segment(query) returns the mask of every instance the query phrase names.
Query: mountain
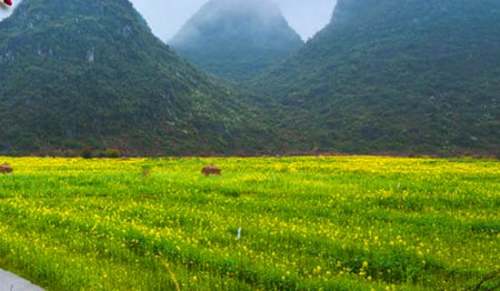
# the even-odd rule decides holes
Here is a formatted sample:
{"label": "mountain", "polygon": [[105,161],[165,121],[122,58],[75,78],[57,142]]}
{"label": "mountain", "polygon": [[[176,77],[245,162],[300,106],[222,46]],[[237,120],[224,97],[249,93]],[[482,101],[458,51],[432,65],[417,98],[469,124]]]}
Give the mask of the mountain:
{"label": "mountain", "polygon": [[302,46],[303,42],[298,34],[290,27],[277,6],[270,0],[212,0],[207,3],[192,17],[169,43],[183,56],[201,68],[220,77],[237,81],[246,80],[262,72],[273,64],[285,58]]}
{"label": "mountain", "polygon": [[281,110],[286,112],[280,126],[298,129],[293,139],[302,138],[301,148],[349,152],[446,153],[481,152],[498,153],[500,148],[500,8],[500,1],[494,0],[339,0],[331,23],[292,57],[270,72],[259,77],[253,84],[261,94],[272,96],[281,103]]}
{"label": "mountain", "polygon": [[40,153],[60,151],[75,151],[87,148],[106,149],[114,148],[133,154],[183,154],[228,153],[250,150],[254,152],[259,150],[257,136],[268,134],[261,126],[255,110],[234,90],[206,76],[178,57],[170,48],[154,37],[146,23],[128,0],[104,0],[96,1],[74,0],[31,0],[22,2],[11,16],[0,23],[0,121],[0,153]]}

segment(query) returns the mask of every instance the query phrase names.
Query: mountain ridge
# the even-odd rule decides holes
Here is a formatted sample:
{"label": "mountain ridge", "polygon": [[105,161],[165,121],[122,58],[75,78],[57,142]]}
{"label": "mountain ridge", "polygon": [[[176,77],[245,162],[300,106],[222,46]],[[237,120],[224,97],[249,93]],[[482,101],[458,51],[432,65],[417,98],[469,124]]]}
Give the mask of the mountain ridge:
{"label": "mountain ridge", "polygon": [[500,83],[496,77],[500,66],[500,3],[493,1],[417,1],[371,0],[358,1],[341,0],[336,8],[331,23],[292,57],[252,82],[254,87],[261,95],[273,96],[281,105],[281,110],[285,112],[282,123],[298,129],[296,136],[306,135],[299,147],[306,149],[316,148],[325,151],[364,153],[384,152],[435,153],[497,152],[500,144],[499,97]]}
{"label": "mountain ridge", "polygon": [[168,42],[178,53],[203,69],[217,76],[235,81],[242,81],[248,79],[287,57],[291,53],[303,45],[301,38],[289,25],[278,6],[269,0],[244,1],[240,0],[211,0],[201,7],[185,24],[172,40]]}
{"label": "mountain ridge", "polygon": [[0,153],[48,152],[94,148],[116,148],[132,154],[202,154],[257,150],[255,133],[266,135],[264,128],[246,123],[247,119],[259,119],[256,111],[234,90],[200,72],[183,60],[151,33],[145,21],[127,0],[106,0],[95,2],[79,0],[63,0],[44,1],[33,0],[22,2],[11,16],[0,23],[0,78],[7,81],[0,88],[0,114],[3,126],[0,130]]}

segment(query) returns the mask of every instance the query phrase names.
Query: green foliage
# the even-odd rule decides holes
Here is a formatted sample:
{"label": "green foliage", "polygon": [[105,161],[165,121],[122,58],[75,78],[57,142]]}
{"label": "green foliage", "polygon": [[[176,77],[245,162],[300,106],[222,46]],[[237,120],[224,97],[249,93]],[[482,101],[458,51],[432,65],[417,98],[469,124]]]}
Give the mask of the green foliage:
{"label": "green foliage", "polygon": [[[0,153],[52,153],[61,150],[73,150],[77,155],[84,148],[114,148],[129,154],[210,154],[263,149],[262,142],[256,137],[269,135],[254,109],[238,93],[201,73],[179,58],[164,44],[152,34],[142,18],[127,0],[86,1],[82,0],[22,1],[11,17],[0,23],[0,74],[2,81],[0,88],[0,114],[2,121],[0,132]],[[250,123],[246,120],[257,120]]]}
{"label": "green foliage", "polygon": [[331,23],[295,55],[254,82],[254,86],[261,94],[274,97],[279,103],[281,127],[296,141],[299,149],[313,149],[349,152],[405,152],[451,154],[470,152],[498,153],[500,146],[500,78],[500,2],[493,0],[480,1],[460,0],[407,0],[344,0],[339,2]]}
{"label": "green foliage", "polygon": [[[25,154],[79,155],[83,149],[116,149],[127,155],[173,155],[254,154],[280,152],[428,153],[453,155],[467,153],[500,155],[500,111],[498,93],[500,89],[500,5],[498,1],[442,0],[437,1],[355,0],[339,1],[332,23],[288,60],[250,83],[256,93],[249,93],[206,76],[181,59],[167,46],[152,35],[144,20],[127,0],[86,1],[82,0],[32,0],[21,3],[12,16],[0,23],[0,118],[0,154]],[[301,45],[300,39],[290,28],[278,10],[266,1],[239,1],[219,0],[209,2],[186,26],[173,43],[187,45],[179,51],[194,49],[200,59],[193,62],[218,75],[241,81],[260,72]],[[238,7],[226,9],[230,2]]]}
{"label": "green foliage", "polygon": [[122,154],[120,150],[114,149],[107,149],[103,151],[102,151],[99,156],[101,157],[112,158],[118,158],[122,156]]}
{"label": "green foliage", "polygon": [[107,149],[103,150],[91,149],[85,149],[81,151],[80,156],[85,159],[98,158],[118,158],[123,156],[123,154],[120,150],[116,149]]}
{"label": "green foliage", "polygon": [[94,155],[93,156],[93,151],[90,149],[85,149],[81,152],[80,156],[85,159],[91,159]]}
{"label": "green foliage", "polygon": [[205,4],[185,25],[181,30],[170,42],[177,52],[201,68],[215,75],[229,80],[238,81],[246,80],[253,77],[267,69],[272,65],[282,60],[301,47],[303,42],[298,34],[290,27],[277,6],[268,0],[256,0],[252,1],[242,0],[212,0]]}
{"label": "green foliage", "polygon": [[[16,169],[13,175],[0,175],[0,267],[20,274],[49,290],[174,290],[176,283],[184,290],[459,290],[475,287],[499,268],[498,255],[500,251],[500,163],[496,161],[469,159],[417,159],[374,157],[326,157],[198,159],[92,159],[2,158]],[[216,165],[224,171],[220,177],[204,177],[199,170],[208,164]],[[483,283],[484,291],[498,284],[498,276]],[[237,240],[237,230],[241,227],[241,237]]]}

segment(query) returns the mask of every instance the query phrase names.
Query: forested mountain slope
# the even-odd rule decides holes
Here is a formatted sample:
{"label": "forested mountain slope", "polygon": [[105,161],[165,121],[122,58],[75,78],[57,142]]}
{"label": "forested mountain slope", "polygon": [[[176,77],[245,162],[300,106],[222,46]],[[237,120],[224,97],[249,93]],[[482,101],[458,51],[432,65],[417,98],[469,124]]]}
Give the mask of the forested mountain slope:
{"label": "forested mountain slope", "polygon": [[500,147],[500,38],[500,2],[493,0],[473,1],[467,0],[340,0],[331,23],[295,55],[269,73],[259,77],[253,84],[261,94],[275,97],[281,104],[281,110],[285,112],[282,127],[298,128],[297,136],[303,140],[300,147],[353,152],[421,152],[431,153],[478,152],[498,152]]}
{"label": "forested mountain slope", "polygon": [[259,138],[267,134],[258,123],[255,110],[241,99],[238,93],[201,73],[176,55],[170,48],[154,37],[146,23],[127,0],[106,0],[96,1],[74,0],[30,0],[22,2],[11,17],[0,22],[0,153],[30,153],[89,148],[114,148],[136,154],[182,154],[227,153],[239,151],[259,151]]}
{"label": "forested mountain slope", "polygon": [[278,7],[270,0],[212,0],[207,3],[192,17],[169,43],[183,56],[200,67],[220,77],[236,81],[246,80],[262,72],[275,63],[284,59],[303,45],[301,38],[288,24]]}

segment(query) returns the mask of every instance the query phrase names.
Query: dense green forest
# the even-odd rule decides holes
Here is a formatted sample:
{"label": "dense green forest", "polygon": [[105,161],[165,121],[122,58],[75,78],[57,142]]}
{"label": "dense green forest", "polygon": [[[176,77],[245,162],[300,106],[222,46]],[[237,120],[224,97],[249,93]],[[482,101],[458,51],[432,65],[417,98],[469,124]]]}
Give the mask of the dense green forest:
{"label": "dense green forest", "polygon": [[184,26],[179,32],[169,43],[183,56],[203,69],[217,76],[234,81],[241,81],[254,77],[276,63],[283,60],[293,52],[303,46],[303,42],[298,34],[291,28],[278,7],[272,2],[268,0],[211,0],[204,5]]}
{"label": "dense green forest", "polygon": [[0,129],[0,153],[41,153],[61,150],[78,151],[84,149],[116,149],[129,153],[152,154],[190,154],[235,153],[249,150],[256,152],[263,150],[261,140],[269,134],[256,110],[244,101],[240,93],[216,80],[211,79],[180,58],[169,48],[152,34],[145,21],[128,0],[107,0],[90,2],[82,0],[23,1],[11,17],[0,23],[0,115],[3,123]]}
{"label": "dense green forest", "polygon": [[128,154],[154,155],[167,154],[244,154],[317,152],[450,154],[477,153],[500,154],[500,2],[493,0],[474,1],[466,0],[339,0],[330,24],[304,45],[298,35],[291,29],[278,8],[269,1],[211,0],[187,23],[172,42],[180,53],[208,72],[202,72],[153,35],[146,22],[128,0],[107,0],[91,2],[80,0],[22,1],[12,16],[0,22],[0,118],[0,154],[63,154],[113,149]]}
{"label": "dense green forest", "polygon": [[297,128],[298,132],[291,132],[290,140],[298,140],[303,148],[349,152],[441,153],[498,152],[500,147],[500,7],[500,1],[435,0],[344,0],[339,1],[331,23],[294,56],[253,82],[254,87],[263,95],[275,97],[280,103],[282,129]]}

